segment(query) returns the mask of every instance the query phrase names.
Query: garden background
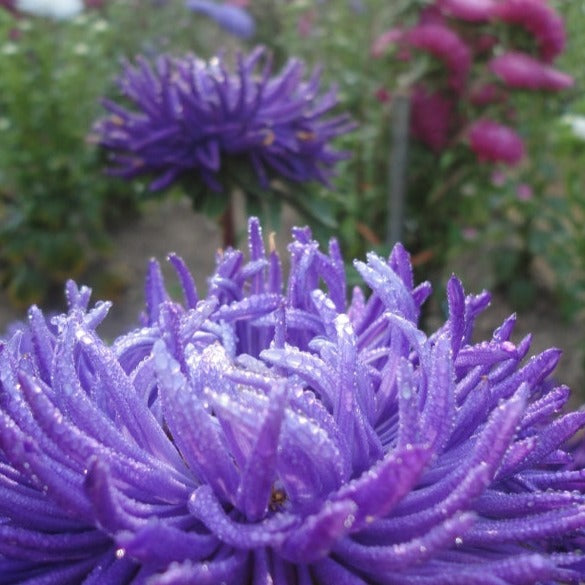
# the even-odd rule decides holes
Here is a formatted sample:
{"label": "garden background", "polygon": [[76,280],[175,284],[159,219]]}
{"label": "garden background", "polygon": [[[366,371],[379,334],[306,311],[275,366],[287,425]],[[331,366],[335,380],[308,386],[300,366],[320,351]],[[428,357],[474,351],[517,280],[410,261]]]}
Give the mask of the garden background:
{"label": "garden background", "polygon": [[[112,299],[115,306],[101,330],[111,339],[138,318],[148,259],[175,251],[184,258],[202,288],[226,236],[218,222],[232,206],[236,239],[242,240],[246,213],[262,215],[267,231],[275,230],[277,247],[286,245],[291,224],[310,223],[321,241],[337,235],[346,259],[361,257],[370,249],[387,253],[396,232],[414,256],[420,279],[431,279],[435,286],[434,304],[426,320],[441,316],[444,281],[454,271],[473,293],[487,287],[498,299],[480,324],[480,337],[513,310],[519,313],[518,339],[524,331],[533,331],[535,351],[556,345],[566,352],[556,375],[578,392],[584,393],[585,303],[585,106],[583,69],[585,2],[501,1],[505,6],[545,6],[531,21],[466,13],[467,2],[320,1],[253,0],[228,3],[139,0],[89,1],[67,14],[67,2],[4,3],[0,16],[0,272],[2,280],[1,325],[8,326],[33,301],[58,310],[67,277],[93,286],[95,299]],[[258,44],[267,47],[273,73],[284,71],[292,58],[301,58],[307,66],[293,93],[307,81],[316,65],[321,67],[321,96],[333,83],[337,86],[335,114],[348,113],[355,124],[332,142],[349,156],[330,165],[337,171],[326,186],[317,181],[271,174],[268,188],[259,187],[244,166],[223,166],[216,175],[236,177],[218,194],[192,173],[158,191],[148,188],[158,168],[129,180],[106,173],[113,163],[105,122],[113,116],[100,100],[104,97],[132,108],[115,81],[123,75],[123,61],[141,54],[152,63],[161,53],[181,57],[190,52],[213,65],[215,55],[224,50],[227,70],[235,71],[237,49],[246,55]],[[475,121],[488,119],[514,133],[490,135],[491,149],[472,133]],[[521,52],[533,61],[508,64],[501,57]],[[452,63],[446,56],[465,49]],[[395,193],[404,191],[403,210]],[[463,73],[457,66],[469,60]]]}

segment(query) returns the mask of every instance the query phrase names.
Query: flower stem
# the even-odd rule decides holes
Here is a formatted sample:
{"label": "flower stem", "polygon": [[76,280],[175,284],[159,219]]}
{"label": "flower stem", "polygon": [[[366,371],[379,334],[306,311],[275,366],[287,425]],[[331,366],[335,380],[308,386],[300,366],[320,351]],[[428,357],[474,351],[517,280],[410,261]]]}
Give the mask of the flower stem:
{"label": "flower stem", "polygon": [[219,222],[222,232],[222,245],[224,249],[231,247],[235,247],[235,228],[234,213],[233,198],[231,195],[224,211],[219,218]]}

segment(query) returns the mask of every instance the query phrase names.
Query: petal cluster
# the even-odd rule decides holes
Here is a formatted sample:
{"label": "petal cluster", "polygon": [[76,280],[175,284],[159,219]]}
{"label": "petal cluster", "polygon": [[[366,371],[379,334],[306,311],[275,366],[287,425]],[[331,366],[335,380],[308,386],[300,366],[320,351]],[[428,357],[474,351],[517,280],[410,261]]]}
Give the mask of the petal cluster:
{"label": "petal cluster", "polygon": [[468,297],[454,276],[448,284],[449,317],[443,326],[428,336],[417,325],[422,305],[431,291],[427,282],[415,287],[409,257],[399,244],[387,260],[374,254],[354,264],[363,281],[347,304],[344,267],[336,242],[323,253],[307,229],[295,229],[289,249],[291,271],[285,283],[277,252],[265,249],[258,221],[249,221],[249,257],[231,248],[221,254],[203,299],[179,257],[170,257],[184,292],[183,304],[171,299],[156,261],[150,263],[143,326],[106,345],[95,331],[109,307],[103,303],[88,311],[89,290],[68,284],[69,311],[49,321],[33,306],[27,324],[3,342],[0,352],[0,578],[2,584],[117,585],[229,584],[326,585],[337,582],[355,585],[525,585],[580,582],[585,576],[582,549],[585,525],[585,472],[565,444],[585,423],[585,412],[559,414],[570,393],[549,378],[560,355],[555,348],[526,360],[531,338],[513,344],[514,317],[507,319],[488,341],[472,342],[474,318],[490,303],[488,293]]}
{"label": "petal cluster", "polygon": [[304,80],[304,64],[292,59],[278,75],[272,75],[271,63],[263,48],[258,48],[245,57],[240,54],[234,71],[230,71],[220,56],[205,62],[192,55],[181,58],[162,56],[153,64],[140,58],[135,65],[128,63],[120,82],[121,91],[134,107],[129,108],[108,100],[103,103],[110,114],[96,123],[95,130],[98,142],[111,152],[111,172],[129,178],[144,174],[157,175],[150,187],[154,190],[164,188],[185,175],[194,176],[213,191],[221,191],[226,177],[255,175],[261,187],[267,187],[272,177],[298,182],[317,180],[326,183],[336,163],[347,155],[331,148],[331,140],[353,128],[346,115],[328,116],[337,103],[334,89],[321,95],[319,73],[315,72],[308,80]]}

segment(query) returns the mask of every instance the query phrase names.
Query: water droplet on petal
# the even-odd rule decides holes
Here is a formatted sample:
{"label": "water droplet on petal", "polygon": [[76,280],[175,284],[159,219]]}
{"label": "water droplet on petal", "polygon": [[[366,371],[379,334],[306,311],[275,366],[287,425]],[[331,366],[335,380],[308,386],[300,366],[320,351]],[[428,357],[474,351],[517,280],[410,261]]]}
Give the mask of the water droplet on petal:
{"label": "water droplet on petal", "polygon": [[351,528],[351,527],[355,521],[355,516],[351,514],[345,518],[344,523],[345,528]]}

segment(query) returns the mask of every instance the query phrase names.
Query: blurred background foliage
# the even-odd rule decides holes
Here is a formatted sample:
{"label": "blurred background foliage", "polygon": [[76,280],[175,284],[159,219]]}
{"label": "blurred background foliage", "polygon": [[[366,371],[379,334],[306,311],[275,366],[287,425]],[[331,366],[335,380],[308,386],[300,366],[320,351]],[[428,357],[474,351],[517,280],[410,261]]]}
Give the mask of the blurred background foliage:
{"label": "blurred background foliage", "polygon": [[[273,53],[276,69],[293,55],[306,60],[308,70],[320,65],[325,83],[339,86],[340,111],[349,111],[359,128],[338,140],[335,146],[349,150],[353,157],[339,164],[333,190],[313,183],[299,186],[295,195],[319,239],[338,236],[346,258],[360,257],[370,248],[386,254],[390,246],[387,235],[389,196],[393,98],[422,81],[432,88],[444,88],[446,72],[427,56],[405,61],[394,46],[375,58],[371,46],[380,35],[393,27],[412,28],[433,2],[422,0],[255,0],[231,2],[246,9],[256,20],[255,34],[249,39],[233,38],[223,22],[187,10],[181,0],[109,0],[67,22],[0,12],[0,279],[14,303],[25,305],[44,298],[67,277],[80,277],[108,252],[108,232],[128,225],[128,219],[139,212],[141,200],[152,197],[141,180],[130,183],[104,175],[105,155],[89,140],[92,122],[103,113],[99,97],[116,95],[115,80],[120,73],[122,60],[140,53],[151,58],[162,52],[180,55],[192,50],[207,59],[221,50],[267,45]],[[463,257],[490,259],[482,273],[483,287],[502,289],[518,308],[529,306],[543,287],[555,297],[565,317],[573,316],[585,308],[585,132],[579,132],[578,120],[585,115],[583,56],[585,52],[585,2],[549,2],[564,19],[569,43],[554,66],[574,76],[574,86],[562,92],[511,91],[506,111],[498,104],[475,106],[463,95],[453,103],[458,118],[467,122],[485,115],[507,116],[524,142],[527,154],[521,165],[512,168],[479,162],[467,143],[464,123],[443,149],[431,149],[410,137],[405,175],[407,190],[403,238],[424,278],[442,278],[444,269]],[[530,46],[530,40],[500,26],[497,32],[503,47]],[[467,39],[478,31],[477,25],[450,23]],[[472,74],[485,75],[485,59],[472,62]]]}
{"label": "blurred background foliage", "polygon": [[88,10],[69,21],[23,15],[16,18],[8,11],[0,11],[0,281],[14,304],[23,307],[50,297],[53,292],[61,296],[65,278],[86,276],[93,264],[108,253],[108,231],[124,225],[138,210],[139,201],[145,195],[143,185],[123,183],[104,174],[104,154],[88,139],[93,121],[101,113],[100,98],[113,92],[122,59],[137,53],[154,55],[163,50],[199,49],[206,35],[194,34],[192,16],[179,4],[165,6],[164,11],[148,0],[105,3],[100,10]]}

